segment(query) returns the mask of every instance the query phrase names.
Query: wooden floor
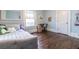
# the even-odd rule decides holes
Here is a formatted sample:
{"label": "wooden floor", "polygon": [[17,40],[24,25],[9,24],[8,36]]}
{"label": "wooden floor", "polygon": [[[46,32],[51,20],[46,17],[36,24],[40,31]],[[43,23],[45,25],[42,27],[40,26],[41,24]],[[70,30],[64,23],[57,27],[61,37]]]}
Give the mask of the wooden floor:
{"label": "wooden floor", "polygon": [[79,39],[72,37],[69,36],[64,34],[52,32],[46,31],[48,32],[37,33],[33,33],[34,36],[35,34],[38,38],[38,48],[43,49],[79,49]]}

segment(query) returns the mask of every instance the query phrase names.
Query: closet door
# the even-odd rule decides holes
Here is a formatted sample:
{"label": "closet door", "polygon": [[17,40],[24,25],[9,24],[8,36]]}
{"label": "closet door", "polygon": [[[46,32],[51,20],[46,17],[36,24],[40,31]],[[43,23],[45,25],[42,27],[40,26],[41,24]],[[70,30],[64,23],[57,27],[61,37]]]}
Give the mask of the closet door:
{"label": "closet door", "polygon": [[69,12],[66,10],[59,10],[57,11],[56,12],[57,24],[57,30],[59,33],[68,34],[68,16]]}

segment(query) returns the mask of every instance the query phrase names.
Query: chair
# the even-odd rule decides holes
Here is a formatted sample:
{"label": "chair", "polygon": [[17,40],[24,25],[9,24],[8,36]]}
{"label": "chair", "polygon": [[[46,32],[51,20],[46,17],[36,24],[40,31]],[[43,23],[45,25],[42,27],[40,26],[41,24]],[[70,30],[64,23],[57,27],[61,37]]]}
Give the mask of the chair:
{"label": "chair", "polygon": [[47,31],[47,25],[49,24],[38,24],[37,28],[37,32],[40,32]]}

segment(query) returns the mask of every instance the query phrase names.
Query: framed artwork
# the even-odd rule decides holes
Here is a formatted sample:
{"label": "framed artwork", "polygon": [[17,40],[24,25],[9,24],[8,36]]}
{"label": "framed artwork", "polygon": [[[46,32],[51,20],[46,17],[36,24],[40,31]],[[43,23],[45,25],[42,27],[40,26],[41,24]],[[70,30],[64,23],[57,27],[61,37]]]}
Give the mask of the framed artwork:
{"label": "framed artwork", "polygon": [[48,19],[49,23],[50,21],[51,23],[52,17],[49,16]]}
{"label": "framed artwork", "polygon": [[42,15],[41,17],[40,15],[40,19],[43,19]]}
{"label": "framed artwork", "polygon": [[76,16],[75,26],[79,26],[79,13],[77,13]]}

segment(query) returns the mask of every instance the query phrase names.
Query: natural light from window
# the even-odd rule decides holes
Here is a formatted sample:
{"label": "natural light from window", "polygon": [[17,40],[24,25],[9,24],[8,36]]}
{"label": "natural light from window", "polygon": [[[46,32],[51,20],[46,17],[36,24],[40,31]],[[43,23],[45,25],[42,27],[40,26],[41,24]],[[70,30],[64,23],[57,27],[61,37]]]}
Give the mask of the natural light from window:
{"label": "natural light from window", "polygon": [[26,22],[26,26],[34,26],[35,24],[34,13],[34,11],[27,11],[25,12]]}

